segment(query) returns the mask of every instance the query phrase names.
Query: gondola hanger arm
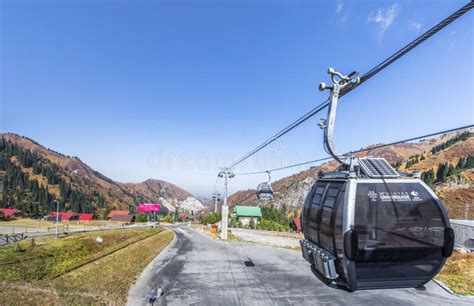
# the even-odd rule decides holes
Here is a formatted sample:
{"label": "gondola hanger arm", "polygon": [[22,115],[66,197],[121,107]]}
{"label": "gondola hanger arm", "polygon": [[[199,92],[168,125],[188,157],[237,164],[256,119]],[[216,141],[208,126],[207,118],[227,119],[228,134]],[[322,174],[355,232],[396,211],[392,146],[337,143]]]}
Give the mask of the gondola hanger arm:
{"label": "gondola hanger arm", "polygon": [[319,83],[319,90],[322,91],[329,89],[330,91],[329,106],[326,120],[322,120],[318,125],[324,130],[324,146],[327,151],[335,160],[344,165],[348,164],[350,162],[343,161],[336,150],[333,138],[336,115],[338,99],[343,93],[348,91],[352,87],[357,85],[360,81],[358,74],[358,72],[354,71],[347,75],[337,72],[333,68],[329,68],[328,71],[332,81],[331,85],[324,83]]}

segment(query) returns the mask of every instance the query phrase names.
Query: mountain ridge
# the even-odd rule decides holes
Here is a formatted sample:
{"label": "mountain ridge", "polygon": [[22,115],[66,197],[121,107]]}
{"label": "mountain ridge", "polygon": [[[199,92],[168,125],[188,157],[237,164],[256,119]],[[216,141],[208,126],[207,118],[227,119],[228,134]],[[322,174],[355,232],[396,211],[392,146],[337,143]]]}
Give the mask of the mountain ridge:
{"label": "mountain ridge", "polygon": [[[33,212],[42,213],[51,210],[51,201],[59,200],[65,210],[71,210],[92,211],[100,215],[105,215],[110,209],[128,209],[135,211],[138,203],[148,202],[161,203],[170,211],[180,210],[182,203],[185,210],[199,211],[203,206],[199,200],[187,191],[172,183],[157,179],[148,179],[139,183],[125,183],[115,181],[95,170],[77,157],[68,156],[50,149],[27,137],[12,133],[1,133],[0,137],[4,143],[2,148],[3,154],[8,154],[8,160],[4,159],[3,164],[8,163],[9,167],[15,171],[17,177],[21,177],[29,187],[24,189],[27,193],[35,190],[35,195],[19,199],[21,193],[10,190],[13,186],[3,186],[8,178],[5,169],[0,168],[0,179],[2,187],[2,200],[5,207],[13,203],[5,203],[5,197],[15,204],[20,201],[37,203],[40,199],[43,206],[49,206],[45,208],[34,207]],[[29,211],[28,204],[20,203],[21,207]],[[71,200],[71,192],[76,196]],[[38,193],[43,194],[41,200]],[[79,202],[78,206],[71,202]],[[13,182],[11,177],[9,183]]]}

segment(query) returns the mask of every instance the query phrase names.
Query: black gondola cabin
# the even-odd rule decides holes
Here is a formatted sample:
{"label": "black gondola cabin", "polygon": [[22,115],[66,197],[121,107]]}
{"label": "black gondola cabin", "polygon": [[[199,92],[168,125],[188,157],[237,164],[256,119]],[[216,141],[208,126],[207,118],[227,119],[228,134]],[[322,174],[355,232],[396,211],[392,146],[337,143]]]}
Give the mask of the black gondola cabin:
{"label": "black gondola cabin", "polygon": [[313,265],[319,276],[328,281],[344,286],[350,290],[384,288],[416,287],[424,284],[430,280],[438,273],[453,250],[454,236],[447,215],[441,202],[431,189],[423,182],[416,178],[401,178],[395,170],[382,158],[354,158],[354,171],[331,172],[321,176],[314,184],[305,198],[302,216],[302,228],[305,239],[301,241],[303,257]]}

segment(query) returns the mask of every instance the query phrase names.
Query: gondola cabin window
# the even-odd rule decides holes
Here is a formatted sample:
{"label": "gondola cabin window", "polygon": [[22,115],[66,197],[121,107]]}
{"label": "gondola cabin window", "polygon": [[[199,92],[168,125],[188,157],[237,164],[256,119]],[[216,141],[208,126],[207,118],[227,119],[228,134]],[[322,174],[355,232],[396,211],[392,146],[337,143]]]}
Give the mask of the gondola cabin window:
{"label": "gondola cabin window", "polygon": [[[442,211],[428,191],[419,183],[361,183],[357,184],[356,200],[357,206],[355,216],[354,228],[358,236],[358,254],[356,262],[360,263],[358,271],[358,277],[374,278],[374,274],[370,275],[365,275],[363,263],[380,263],[380,270],[372,268],[366,272],[379,273],[385,277],[418,276],[429,275],[437,267],[444,243],[443,232],[445,225]],[[407,262],[407,270],[394,264],[398,262]]]}
{"label": "gondola cabin window", "polygon": [[319,243],[318,233],[319,227],[318,221],[320,206],[327,184],[321,183],[323,184],[317,184],[314,191],[314,195],[311,201],[311,205],[309,213],[310,217],[308,221],[309,221],[308,228],[310,236],[313,237],[315,243]]}
{"label": "gondola cabin window", "polygon": [[329,252],[335,254],[335,250],[333,242],[334,234],[334,224],[335,212],[337,207],[335,207],[340,191],[344,184],[343,182],[331,182],[327,188],[326,194],[325,194],[321,211],[321,218],[320,223],[319,234],[320,246]]}

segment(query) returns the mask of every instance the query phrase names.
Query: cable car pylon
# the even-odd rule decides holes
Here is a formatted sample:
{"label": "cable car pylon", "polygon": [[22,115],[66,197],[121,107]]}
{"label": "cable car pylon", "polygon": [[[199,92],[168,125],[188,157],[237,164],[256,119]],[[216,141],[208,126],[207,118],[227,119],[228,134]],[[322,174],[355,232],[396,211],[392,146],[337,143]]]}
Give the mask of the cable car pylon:
{"label": "cable car pylon", "polygon": [[220,193],[219,193],[216,191],[212,193],[212,198],[214,201],[214,213],[217,213],[218,207],[218,203],[220,200]]}
{"label": "cable car pylon", "polygon": [[222,207],[221,220],[221,239],[226,240],[227,240],[228,236],[228,207],[227,203],[228,197],[228,181],[229,179],[234,177],[235,176],[233,172],[231,172],[228,168],[224,168],[219,172],[218,177],[224,178],[224,199]]}

